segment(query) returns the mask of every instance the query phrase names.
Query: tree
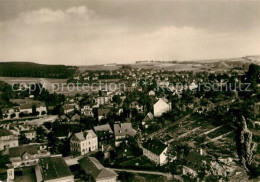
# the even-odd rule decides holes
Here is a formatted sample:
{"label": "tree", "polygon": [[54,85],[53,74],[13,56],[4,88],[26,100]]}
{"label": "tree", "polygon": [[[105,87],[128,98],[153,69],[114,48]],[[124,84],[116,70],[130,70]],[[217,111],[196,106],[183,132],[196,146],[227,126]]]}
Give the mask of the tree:
{"label": "tree", "polygon": [[37,115],[36,105],[34,103],[32,106],[32,115]]}
{"label": "tree", "polygon": [[114,95],[112,99],[114,103],[115,102],[118,106],[121,102],[121,99],[119,95]]}
{"label": "tree", "polygon": [[3,119],[3,113],[1,109],[0,110],[0,119]]}

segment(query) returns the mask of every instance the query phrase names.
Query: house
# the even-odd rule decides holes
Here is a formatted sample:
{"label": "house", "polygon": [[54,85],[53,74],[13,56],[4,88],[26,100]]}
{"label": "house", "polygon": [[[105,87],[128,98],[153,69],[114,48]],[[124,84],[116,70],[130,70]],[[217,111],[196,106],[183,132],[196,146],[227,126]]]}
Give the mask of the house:
{"label": "house", "polygon": [[75,115],[71,117],[71,121],[80,121],[80,116],[77,114],[75,114]]}
{"label": "house", "polygon": [[34,105],[36,108],[36,112],[38,112],[40,116],[42,115],[46,115],[47,113],[47,109],[44,103],[43,103],[39,101],[30,101],[32,102],[28,102],[20,104],[20,106],[15,107],[18,108],[20,113],[29,114],[30,114],[34,111],[32,109]]}
{"label": "house", "polygon": [[171,110],[171,102],[168,102],[168,100],[164,98],[160,98],[153,106],[154,113],[154,117],[160,117],[162,114],[167,112]]}
{"label": "house", "polygon": [[70,148],[71,152],[74,152],[79,153],[82,155],[83,155],[91,151],[97,150],[98,148],[98,138],[96,134],[95,134],[93,130],[87,130],[87,131],[76,133],[71,137],[70,144]]}
{"label": "house", "polygon": [[96,159],[96,158],[87,156],[79,160],[79,163],[81,168],[86,174],[90,175],[95,182],[117,182],[117,177],[118,177],[117,173],[114,172],[114,170],[106,168]]}
{"label": "house", "polygon": [[81,110],[81,114],[82,114],[88,117],[94,117],[93,108],[89,105],[85,105]]}
{"label": "house", "polygon": [[105,96],[100,96],[94,99],[96,104],[100,105],[104,105],[110,103],[111,99],[111,97]]}
{"label": "house", "polygon": [[143,113],[143,106],[138,103],[139,102],[134,101],[130,103],[129,107],[131,110],[135,109],[139,112],[137,113]]}
{"label": "house", "polygon": [[147,114],[142,121],[142,125],[147,129],[152,122],[153,122],[154,118],[152,113],[150,112],[148,113]]}
{"label": "house", "polygon": [[35,140],[36,138],[36,131],[34,130],[25,130],[20,132],[21,136],[23,133],[27,139],[30,140]]}
{"label": "house", "polygon": [[23,145],[15,147],[9,148],[5,151],[5,154],[8,154],[10,158],[10,162],[11,161],[14,168],[18,168],[22,167],[33,166],[37,164],[39,160],[39,158],[46,156],[49,156],[50,154],[49,152],[43,149],[41,149],[41,146],[37,144],[32,144],[34,145]]}
{"label": "house", "polygon": [[150,91],[149,91],[148,95],[151,96],[155,96],[155,92],[152,90]]}
{"label": "house", "polygon": [[74,105],[66,105],[64,106],[63,107],[65,115],[66,114],[73,113],[74,111]]}
{"label": "house", "polygon": [[115,145],[118,147],[123,140],[129,136],[135,136],[136,132],[132,127],[132,124],[130,123],[122,123],[120,124],[114,124],[114,129],[115,141]]}
{"label": "house", "polygon": [[168,146],[164,144],[160,141],[156,139],[149,139],[145,142],[144,142],[142,147],[143,151],[143,155],[144,155],[150,159],[152,161],[160,165],[162,165],[166,163],[167,162],[167,158],[166,154],[168,147]]}
{"label": "house", "polygon": [[1,129],[0,127],[0,151],[5,149],[7,148],[14,147],[18,146],[18,136],[13,134],[12,132],[6,129]]}
{"label": "house", "polygon": [[98,121],[102,120],[100,119],[105,119],[107,115],[110,111],[110,109],[108,108],[106,109],[98,109]]}
{"label": "house", "polygon": [[19,118],[19,114],[20,112],[18,108],[4,108],[6,109],[2,109],[3,117],[4,119]]}
{"label": "house", "polygon": [[71,172],[68,166],[62,157],[63,156],[52,156],[48,157],[44,157],[39,159],[39,163],[37,165],[36,164],[35,171],[37,182],[74,182],[74,177]]}
{"label": "house", "polygon": [[114,138],[114,134],[109,124],[106,124],[102,125],[96,126],[95,125],[94,130],[98,137],[99,145],[102,146],[104,144],[108,144],[111,140],[112,142]]}

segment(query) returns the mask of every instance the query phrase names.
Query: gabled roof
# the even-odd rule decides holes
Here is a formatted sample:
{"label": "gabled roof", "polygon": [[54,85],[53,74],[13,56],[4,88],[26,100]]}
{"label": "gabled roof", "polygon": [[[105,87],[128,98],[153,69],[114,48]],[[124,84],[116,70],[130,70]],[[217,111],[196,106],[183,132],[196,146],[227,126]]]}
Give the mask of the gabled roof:
{"label": "gabled roof", "polygon": [[38,154],[38,146],[36,145],[21,145],[23,146],[13,147],[8,149],[9,154],[10,158],[17,157],[21,157],[25,152],[31,154],[29,155],[33,155]]}
{"label": "gabled roof", "polygon": [[162,105],[168,106],[168,100],[164,98],[160,98],[154,105],[155,106],[164,106]]}
{"label": "gabled roof", "polygon": [[110,111],[110,109],[98,109],[98,116],[100,116],[107,115]]}
{"label": "gabled roof", "polygon": [[80,165],[83,170],[88,174],[89,174],[96,180],[98,180],[112,178],[119,176],[112,170],[104,167],[96,158],[87,156],[79,160]]}
{"label": "gabled roof", "polygon": [[160,141],[156,139],[148,139],[147,141],[143,143],[143,148],[147,149],[148,150],[157,155],[161,155],[161,154],[167,147],[168,146],[164,144]]}
{"label": "gabled roof", "polygon": [[93,130],[87,130],[87,131],[76,133],[74,135],[79,141],[83,141],[86,140],[86,136],[89,134],[93,135],[92,136],[92,138],[98,137],[97,136],[94,132]]}
{"label": "gabled roof", "polygon": [[143,118],[145,119],[141,120],[144,122],[148,121],[152,121],[154,118],[153,114],[150,112]]}
{"label": "gabled roof", "polygon": [[133,136],[137,133],[136,132],[132,127],[132,124],[130,123],[123,123],[119,124],[114,124],[114,132],[115,136],[123,136],[128,135]]}
{"label": "gabled roof", "polygon": [[106,131],[113,133],[113,132],[109,124],[105,124],[103,125],[95,126],[94,128],[95,132]]}
{"label": "gabled roof", "polygon": [[72,176],[72,174],[68,166],[62,157],[43,157],[45,158],[40,158],[39,163],[40,167],[41,165],[41,170],[42,176],[44,180],[44,181],[56,179],[62,178],[68,176]]}
{"label": "gabled roof", "polygon": [[0,137],[5,136],[9,136],[14,134],[10,131],[6,129],[2,128],[0,128]]}

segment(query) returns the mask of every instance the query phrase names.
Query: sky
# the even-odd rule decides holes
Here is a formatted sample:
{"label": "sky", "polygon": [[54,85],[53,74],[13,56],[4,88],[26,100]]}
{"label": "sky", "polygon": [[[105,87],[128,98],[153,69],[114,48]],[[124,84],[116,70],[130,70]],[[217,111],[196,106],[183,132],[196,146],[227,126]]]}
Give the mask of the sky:
{"label": "sky", "polygon": [[104,0],[36,0],[0,0],[0,62],[9,61],[26,61],[47,64],[86,65],[113,63],[129,63],[140,60],[190,60],[224,58],[240,57],[248,55],[260,55],[260,1],[214,1],[184,0],[180,1],[124,0],[116,0],[112,1]]}

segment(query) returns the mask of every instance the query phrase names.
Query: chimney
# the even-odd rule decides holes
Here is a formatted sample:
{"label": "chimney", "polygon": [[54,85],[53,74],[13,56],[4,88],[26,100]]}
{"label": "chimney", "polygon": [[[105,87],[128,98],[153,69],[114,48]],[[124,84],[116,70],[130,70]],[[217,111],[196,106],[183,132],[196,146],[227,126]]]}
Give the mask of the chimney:
{"label": "chimney", "polygon": [[102,152],[104,152],[104,145],[102,143]]}

